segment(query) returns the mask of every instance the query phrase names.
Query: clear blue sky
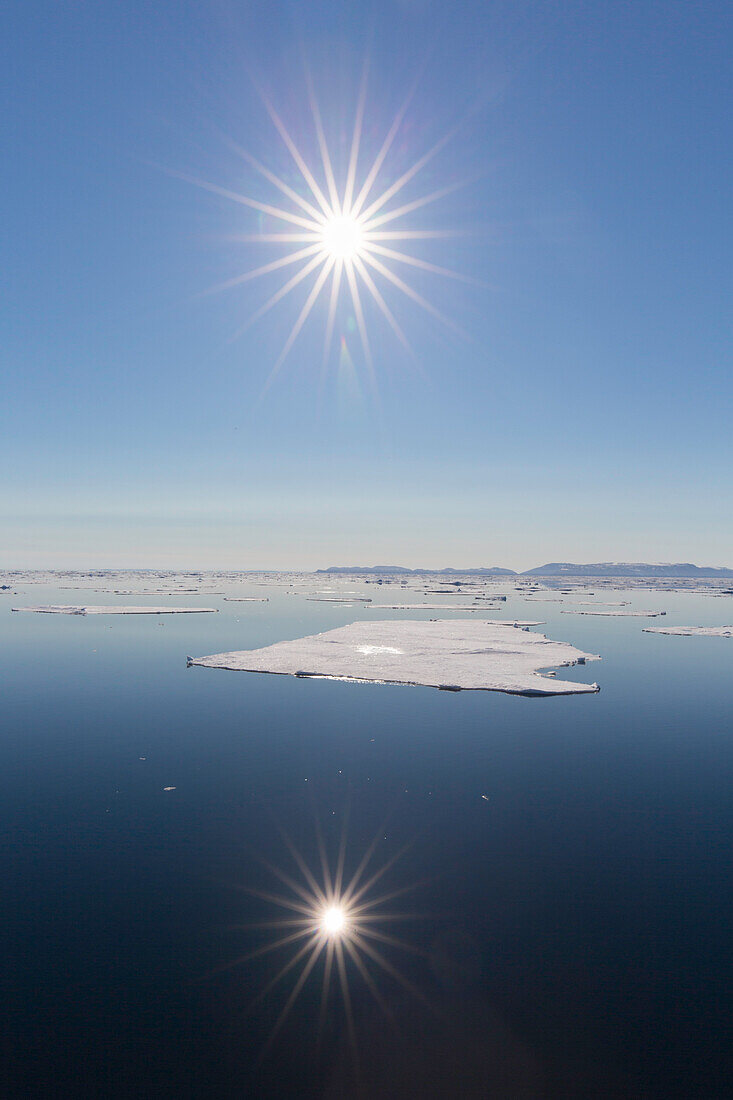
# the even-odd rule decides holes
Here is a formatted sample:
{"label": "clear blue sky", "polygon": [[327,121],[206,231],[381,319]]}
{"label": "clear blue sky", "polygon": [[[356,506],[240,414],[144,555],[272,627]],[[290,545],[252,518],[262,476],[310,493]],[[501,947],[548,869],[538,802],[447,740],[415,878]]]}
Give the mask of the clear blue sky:
{"label": "clear blue sky", "polygon": [[[0,406],[0,565],[310,567],[339,562],[528,567],[546,560],[684,560],[733,565],[733,456],[731,452],[731,9],[729,3],[633,2],[323,2],[11,3],[0,37],[3,80],[2,383]],[[414,255],[472,277],[464,284],[413,268],[398,271],[469,335],[461,338],[388,284],[379,285],[415,351],[411,361],[375,307],[367,307],[377,390],[372,391],[347,298],[335,318],[337,344],[320,385],[326,299],[320,300],[270,388],[264,384],[309,291],[306,282],[245,333],[231,338],[286,277],[278,273],[209,295],[209,287],[283,254],[282,247],[235,239],[268,230],[259,213],[184,181],[190,175],[271,203],[278,195],[231,147],[234,141],[299,189],[296,170],[255,89],[260,85],[313,163],[318,149],[307,111],[303,59],[310,64],[336,169],[344,167],[365,51],[371,62],[360,170],[365,171],[417,73],[423,76],[379,180],[386,186],[458,123],[453,139],[399,195],[405,201],[461,181],[465,187],[410,215],[411,227],[456,230],[454,238],[409,242]]]}

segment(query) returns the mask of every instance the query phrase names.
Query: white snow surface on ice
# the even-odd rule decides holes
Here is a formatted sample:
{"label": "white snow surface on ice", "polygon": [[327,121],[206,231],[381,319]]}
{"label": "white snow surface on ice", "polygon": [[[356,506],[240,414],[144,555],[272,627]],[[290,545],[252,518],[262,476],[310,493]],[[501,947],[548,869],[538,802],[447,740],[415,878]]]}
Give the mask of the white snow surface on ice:
{"label": "white snow surface on ice", "polygon": [[633,610],[629,611],[619,610],[588,610],[562,609],[561,614],[570,614],[609,617],[658,617],[666,615],[666,611],[640,610],[639,611]]}
{"label": "white snow surface on ice", "polygon": [[40,605],[12,608],[13,611],[57,614],[79,615],[96,614],[152,614],[156,615],[167,614],[215,613],[218,609],[202,607],[169,607],[109,605]]}
{"label": "white snow surface on ice", "polygon": [[666,627],[643,628],[643,632],[682,636],[700,636],[733,637],[733,625],[727,625],[723,626]]}
{"label": "white snow surface on ice", "polygon": [[368,609],[379,609],[419,611],[426,610],[456,611],[477,612],[484,613],[488,610],[502,610],[502,608],[488,604],[483,603],[478,605],[474,604],[431,604],[427,603],[423,604],[414,603],[408,604],[393,604],[386,603],[382,604],[371,604]]}
{"label": "white snow surface on ice", "polygon": [[448,689],[491,690],[524,695],[552,695],[598,692],[598,685],[564,681],[541,675],[539,670],[579,664],[600,658],[562,642],[556,642],[511,623],[473,619],[424,621],[400,620],[358,622],[313,636],[278,643],[261,649],[230,652],[189,659],[189,664],[233,670],[429,686]]}
{"label": "white snow surface on ice", "polygon": [[269,597],[262,597],[242,596],[238,597],[232,596],[224,596],[224,602],[269,602]]}

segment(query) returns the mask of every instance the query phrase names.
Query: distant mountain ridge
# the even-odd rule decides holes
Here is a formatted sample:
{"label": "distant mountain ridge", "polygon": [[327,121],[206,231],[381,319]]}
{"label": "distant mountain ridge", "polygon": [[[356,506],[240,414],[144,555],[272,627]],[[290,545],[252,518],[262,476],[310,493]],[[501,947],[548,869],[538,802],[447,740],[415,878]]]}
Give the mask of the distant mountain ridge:
{"label": "distant mountain ridge", "polygon": [[560,576],[564,575],[578,577],[631,577],[726,578],[733,577],[733,568],[702,567],[689,563],[661,564],[639,563],[624,563],[604,562],[591,564],[565,563],[551,563],[524,571],[523,576]]}
{"label": "distant mountain ridge", "polygon": [[663,564],[637,563],[617,563],[609,562],[586,564],[561,562],[545,564],[519,573],[510,569],[499,567],[485,567],[465,569],[446,568],[435,570],[397,566],[333,566],[315,571],[320,574],[443,575],[476,576],[538,576],[605,577],[727,578],[733,578],[733,569],[722,567],[702,567],[689,563]]}
{"label": "distant mountain ridge", "polygon": [[514,576],[519,575],[513,570],[499,567],[473,568],[461,570],[449,567],[436,570],[421,568],[413,569],[401,566],[388,566],[334,566],[314,571],[320,574],[328,573],[335,574],[388,574],[411,575],[505,575]]}

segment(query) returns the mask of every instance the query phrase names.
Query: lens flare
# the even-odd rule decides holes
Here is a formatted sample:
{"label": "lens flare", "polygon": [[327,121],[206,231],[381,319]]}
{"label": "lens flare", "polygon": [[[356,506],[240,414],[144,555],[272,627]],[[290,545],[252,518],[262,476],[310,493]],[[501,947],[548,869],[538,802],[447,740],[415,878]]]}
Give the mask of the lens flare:
{"label": "lens flare", "polygon": [[420,955],[424,953],[387,930],[391,922],[418,919],[415,913],[395,912],[387,903],[415,889],[415,882],[377,895],[375,886],[406,852],[408,846],[398,849],[374,868],[377,850],[384,838],[382,827],[363,854],[352,876],[345,877],[346,848],[345,829],[341,837],[335,869],[330,866],[319,829],[318,834],[320,875],[283,832],[283,839],[299,873],[293,873],[261,860],[286,889],[280,894],[244,887],[245,892],[286,913],[282,916],[244,927],[272,932],[261,947],[226,965],[225,969],[273,953],[284,953],[283,962],[256,998],[253,1007],[291,976],[295,978],[264,1049],[270,1049],[306,983],[319,965],[321,990],[318,1030],[323,1031],[328,1008],[338,990],[353,1051],[356,1057],[356,1038],[349,981],[356,974],[389,1020],[395,1023],[388,999],[381,990],[379,978],[398,984],[431,1009],[422,992],[400,972],[389,957],[393,948]]}
{"label": "lens flare", "polygon": [[[466,336],[457,325],[410,285],[394,269],[412,269],[473,284],[475,280],[391,246],[396,242],[425,241],[458,236],[450,231],[413,227],[408,220],[409,216],[463,187],[468,180],[436,189],[395,207],[392,202],[444,148],[456,131],[447,133],[401,174],[390,171],[389,154],[400,131],[415,88],[407,95],[360,184],[360,160],[366,101],[366,64],[361,81],[345,180],[338,182],[312,83],[307,76],[309,102],[322,165],[309,165],[276,110],[261,92],[264,105],[301,178],[300,189],[287,183],[246,151],[230,143],[240,157],[287,200],[287,205],[263,202],[219,186],[188,177],[195,184],[253,210],[268,220],[261,233],[234,238],[243,242],[292,247],[291,251],[211,289],[229,289],[282,269],[300,265],[234,335],[242,333],[300,286],[309,287],[304,303],[266,382],[268,386],[280,369],[324,291],[328,298],[323,349],[323,371],[328,364],[341,296],[346,294],[372,382],[373,364],[363,297],[370,299],[406,351],[412,356],[410,345],[385,296],[397,292],[460,335]],[[389,175],[391,182],[380,187],[380,174]]]}
{"label": "lens flare", "polygon": [[346,216],[336,216],[331,218],[324,224],[322,232],[322,246],[325,253],[335,260],[353,261],[357,257],[361,257],[364,252],[364,244],[362,227],[358,218]]}
{"label": "lens flare", "polygon": [[322,916],[321,922],[324,933],[331,938],[338,936],[344,931],[347,923],[347,917],[343,908],[339,905],[334,905],[326,909]]}

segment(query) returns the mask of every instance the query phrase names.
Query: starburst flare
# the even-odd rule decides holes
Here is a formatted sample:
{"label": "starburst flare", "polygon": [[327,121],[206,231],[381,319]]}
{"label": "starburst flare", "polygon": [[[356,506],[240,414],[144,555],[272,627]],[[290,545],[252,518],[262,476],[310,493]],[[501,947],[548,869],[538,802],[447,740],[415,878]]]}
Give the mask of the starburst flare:
{"label": "starburst flare", "polygon": [[235,147],[246,163],[289,201],[289,206],[266,202],[197,179],[195,183],[283,224],[281,229],[236,238],[251,243],[295,246],[289,252],[227,281],[215,289],[228,289],[294,265],[301,264],[241,328],[239,334],[303,284],[310,280],[307,296],[268,378],[268,386],[282,366],[324,291],[328,297],[323,348],[323,368],[329,359],[341,295],[347,293],[368,371],[373,375],[373,364],[363,297],[371,300],[407,353],[411,353],[409,342],[384,295],[397,291],[451,329],[463,335],[453,321],[419,293],[393,269],[402,267],[468,282],[474,281],[462,274],[387,245],[395,242],[424,241],[458,235],[449,231],[414,227],[404,220],[417,211],[441,199],[465,184],[452,184],[396,206],[389,205],[445,146],[455,131],[445,135],[394,180],[380,189],[379,181],[414,92],[414,87],[402,104],[378,152],[358,184],[366,98],[366,65],[359,93],[345,179],[339,186],[312,83],[308,76],[308,98],[320,156],[320,168],[308,164],[283,121],[263,94],[264,106],[298,170],[305,196],[245,151]]}
{"label": "starburst flare", "polygon": [[422,952],[384,929],[389,923],[415,918],[416,914],[388,911],[384,905],[416,888],[414,883],[376,896],[374,887],[406,851],[406,847],[397,851],[376,869],[368,873],[381,838],[382,829],[366,850],[354,874],[345,882],[344,877],[346,846],[343,832],[334,871],[329,865],[322,838],[318,829],[321,875],[317,875],[290,839],[282,835],[300,875],[296,877],[276,865],[263,861],[268,869],[287,890],[282,894],[245,887],[246,892],[288,914],[247,928],[261,928],[274,934],[262,946],[230,964],[231,966],[284,950],[287,958],[256,997],[253,1007],[265,998],[291,974],[297,975],[268,1039],[265,1050],[270,1048],[315,968],[322,960],[321,997],[319,1033],[323,1027],[333,984],[337,981],[352,1047],[356,1057],[356,1043],[349,982],[350,971],[357,973],[386,1017],[394,1022],[389,1006],[380,989],[375,974],[380,972],[426,1004],[424,995],[390,960],[388,951],[395,948],[418,954]]}

